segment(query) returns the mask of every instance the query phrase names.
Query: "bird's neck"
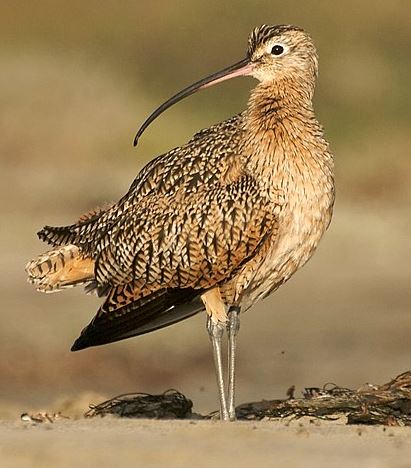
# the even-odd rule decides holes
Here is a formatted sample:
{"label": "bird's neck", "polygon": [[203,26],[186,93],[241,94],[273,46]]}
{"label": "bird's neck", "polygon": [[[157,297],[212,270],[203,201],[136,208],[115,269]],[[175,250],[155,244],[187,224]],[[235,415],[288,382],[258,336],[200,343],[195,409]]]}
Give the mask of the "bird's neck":
{"label": "bird's neck", "polygon": [[261,83],[252,91],[244,122],[243,145],[243,153],[247,159],[247,167],[254,174],[261,175],[268,181],[277,176],[286,177],[287,167],[291,173],[293,169],[300,171],[302,165],[322,166],[323,164],[332,165],[332,158],[329,152],[327,143],[323,137],[322,128],[315,117],[312,102],[313,87],[312,83],[304,83],[301,79],[297,80],[289,79],[273,83]]}
{"label": "bird's neck", "polygon": [[266,83],[260,83],[251,93],[247,112],[246,131],[251,133],[265,129],[271,129],[275,127],[280,123],[291,122],[297,118],[302,118],[308,122],[314,117],[312,102],[314,87],[311,81],[298,78],[287,77],[282,80]]}

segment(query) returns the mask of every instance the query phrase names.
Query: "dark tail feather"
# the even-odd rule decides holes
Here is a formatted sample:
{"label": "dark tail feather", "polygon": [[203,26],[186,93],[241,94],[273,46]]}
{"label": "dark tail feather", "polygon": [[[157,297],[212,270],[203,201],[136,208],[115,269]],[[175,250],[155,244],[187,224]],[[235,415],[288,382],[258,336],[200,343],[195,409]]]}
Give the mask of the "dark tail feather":
{"label": "dark tail feather", "polygon": [[41,230],[37,234],[40,240],[53,246],[60,246],[72,243],[72,242],[75,237],[74,233],[72,231],[73,226],[55,227],[50,226],[46,226]]}
{"label": "dark tail feather", "polygon": [[66,226],[55,227],[51,226],[44,226],[37,234],[39,239],[53,246],[60,246],[72,243],[76,243],[75,241],[81,233],[83,237],[92,230],[94,223],[114,205],[108,204],[105,206],[96,208],[82,215],[76,223]]}
{"label": "dark tail feather", "polygon": [[200,291],[191,289],[170,289],[155,293],[151,296],[146,297],[126,305],[110,313],[97,314],[87,327],[83,329],[80,336],[72,346],[71,351],[77,351],[88,347],[101,345],[144,334],[176,323],[192,316],[204,309],[204,305],[200,298]]}

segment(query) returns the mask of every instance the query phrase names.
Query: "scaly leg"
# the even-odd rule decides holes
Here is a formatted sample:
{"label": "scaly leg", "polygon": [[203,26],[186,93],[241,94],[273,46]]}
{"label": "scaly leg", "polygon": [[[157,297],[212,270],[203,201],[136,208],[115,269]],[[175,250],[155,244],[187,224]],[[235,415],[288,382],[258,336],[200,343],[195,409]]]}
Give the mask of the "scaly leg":
{"label": "scaly leg", "polygon": [[210,339],[212,343],[215,368],[218,388],[220,404],[220,416],[221,420],[228,421],[229,417],[226,399],[222,365],[222,357],[221,346],[223,334],[224,332],[225,324],[220,322],[214,323],[209,315],[207,318],[207,329]]}
{"label": "scaly leg", "polygon": [[228,407],[229,419],[232,421],[236,419],[235,406],[235,374],[236,352],[236,339],[240,326],[240,307],[233,306],[229,308],[228,317],[228,322],[227,326],[228,338]]}

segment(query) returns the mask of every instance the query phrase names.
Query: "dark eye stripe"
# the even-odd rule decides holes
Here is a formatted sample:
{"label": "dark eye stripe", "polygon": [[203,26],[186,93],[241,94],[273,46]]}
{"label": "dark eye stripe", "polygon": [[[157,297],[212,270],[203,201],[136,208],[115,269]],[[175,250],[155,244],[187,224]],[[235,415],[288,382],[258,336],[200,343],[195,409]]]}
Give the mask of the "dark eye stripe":
{"label": "dark eye stripe", "polygon": [[281,55],[284,51],[284,47],[280,45],[276,44],[278,45],[274,45],[271,51],[271,54],[276,55]]}

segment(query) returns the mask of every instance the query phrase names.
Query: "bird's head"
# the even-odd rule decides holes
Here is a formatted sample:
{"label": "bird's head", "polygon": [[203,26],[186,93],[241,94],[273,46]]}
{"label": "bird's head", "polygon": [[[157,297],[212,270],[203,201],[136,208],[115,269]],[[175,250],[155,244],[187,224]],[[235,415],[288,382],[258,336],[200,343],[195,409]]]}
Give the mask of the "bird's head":
{"label": "bird's head", "polygon": [[253,76],[262,83],[279,83],[289,79],[300,82],[309,88],[307,92],[311,95],[318,69],[318,62],[316,50],[312,40],[308,34],[301,28],[289,25],[281,25],[271,26],[263,25],[254,29],[249,36],[247,53],[246,58],[187,87],[166,101],[149,116],[137,132],[134,142],[135,147],[139,138],[147,127],[163,112],[174,104],[197,91],[238,76]]}
{"label": "bird's head", "polygon": [[245,74],[251,75],[261,82],[279,82],[292,76],[305,82],[310,80],[314,81],[318,71],[318,60],[316,50],[311,37],[302,29],[298,27],[287,25],[272,26],[262,25],[252,31],[249,37],[247,57],[248,61],[247,69]]}

